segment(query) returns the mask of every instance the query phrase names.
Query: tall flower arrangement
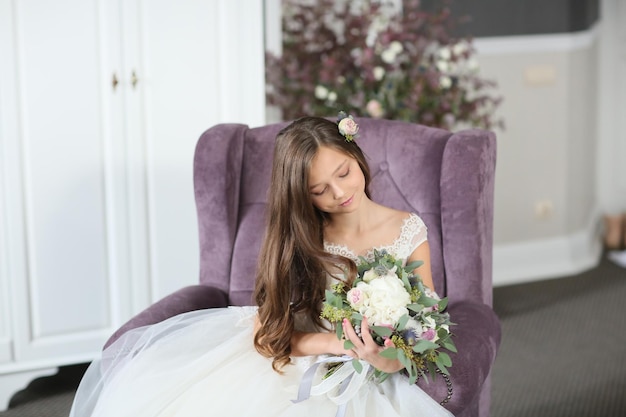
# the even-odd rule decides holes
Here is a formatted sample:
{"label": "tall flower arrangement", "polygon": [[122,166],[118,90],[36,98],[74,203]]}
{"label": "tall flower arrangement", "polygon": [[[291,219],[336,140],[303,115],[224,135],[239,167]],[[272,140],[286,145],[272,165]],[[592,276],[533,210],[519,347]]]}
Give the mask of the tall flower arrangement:
{"label": "tall flower arrangement", "polygon": [[474,49],[470,38],[456,38],[451,35],[451,28],[456,23],[446,6],[435,12],[421,10],[419,0],[405,0],[400,11],[385,1],[375,1],[283,0],[283,47],[281,56],[266,53],[267,103],[281,108],[284,119],[293,119],[305,115],[329,116],[342,109],[356,115],[409,121],[448,129],[470,126],[485,128],[502,127],[502,122],[493,115],[502,98],[493,95],[496,84],[479,76]]}

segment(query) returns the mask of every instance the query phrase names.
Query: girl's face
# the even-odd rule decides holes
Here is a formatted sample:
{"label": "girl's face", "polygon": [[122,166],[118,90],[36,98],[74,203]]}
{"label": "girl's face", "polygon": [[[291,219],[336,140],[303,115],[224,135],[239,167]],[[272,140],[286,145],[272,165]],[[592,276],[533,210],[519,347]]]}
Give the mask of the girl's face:
{"label": "girl's face", "polygon": [[308,188],[314,206],[324,212],[331,214],[352,212],[358,208],[365,193],[365,179],[358,163],[353,157],[328,147],[319,147],[310,167]]}

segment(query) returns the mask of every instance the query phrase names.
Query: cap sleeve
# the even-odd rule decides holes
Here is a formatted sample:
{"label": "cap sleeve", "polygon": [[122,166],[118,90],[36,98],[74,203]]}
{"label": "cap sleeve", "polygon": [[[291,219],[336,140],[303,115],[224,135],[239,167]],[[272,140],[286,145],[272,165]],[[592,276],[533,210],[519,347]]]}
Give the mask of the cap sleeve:
{"label": "cap sleeve", "polygon": [[427,228],[425,224],[421,218],[416,214],[412,213],[408,221],[407,234],[409,238],[409,253],[413,253],[414,250],[427,240]]}

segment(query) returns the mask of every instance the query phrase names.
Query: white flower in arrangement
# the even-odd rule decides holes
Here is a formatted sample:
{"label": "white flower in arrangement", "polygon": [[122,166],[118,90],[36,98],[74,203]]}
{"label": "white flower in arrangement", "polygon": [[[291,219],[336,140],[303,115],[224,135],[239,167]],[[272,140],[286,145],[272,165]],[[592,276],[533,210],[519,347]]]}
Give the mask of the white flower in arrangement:
{"label": "white flower in arrangement", "polygon": [[401,282],[394,273],[391,273],[372,280],[369,284],[369,305],[362,309],[361,314],[365,315],[375,325],[396,325],[402,316],[408,314],[407,306],[411,301],[410,296]]}
{"label": "white flower in arrangement", "polygon": [[326,87],[319,85],[315,87],[315,92],[314,90],[315,97],[322,100],[327,98],[328,96],[328,90]]}
{"label": "white flower in arrangement", "polygon": [[337,93],[333,91],[330,91],[328,95],[328,100],[332,102],[335,102],[337,99]]}
{"label": "white flower in arrangement", "polygon": [[371,282],[374,279],[378,277],[378,275],[373,268],[364,273],[362,280],[367,283]]}
{"label": "white flower in arrangement", "polygon": [[478,71],[479,67],[478,61],[473,57],[469,59],[467,63],[467,66],[470,71]]}
{"label": "white flower in arrangement", "polygon": [[445,73],[449,71],[450,66],[448,61],[444,60],[438,60],[436,64],[437,69],[441,72]]}
{"label": "white flower in arrangement", "polygon": [[450,88],[452,85],[452,79],[448,76],[445,75],[440,78],[440,82],[439,84],[441,88],[446,89]]}
{"label": "white flower in arrangement", "polygon": [[390,49],[386,49],[381,55],[381,59],[386,63],[391,64],[395,61],[396,57],[396,53],[392,50],[389,48]]}
{"label": "white flower in arrangement", "polygon": [[374,118],[381,118],[384,114],[384,110],[380,102],[374,99],[371,99],[366,105],[366,110],[369,115]]}
{"label": "white flower in arrangement", "polygon": [[385,69],[379,66],[376,66],[373,70],[373,74],[375,79],[378,81],[379,81],[384,77],[385,73]]}
{"label": "white flower in arrangement", "polygon": [[451,58],[452,54],[450,48],[447,46],[445,46],[439,49],[439,58],[442,60],[449,61]]}
{"label": "white flower in arrangement", "polygon": [[364,282],[359,282],[356,287],[354,287],[347,293],[346,297],[352,308],[358,311],[359,310],[366,305],[369,304],[369,297],[370,293],[368,284]]}
{"label": "white flower in arrangement", "polygon": [[463,41],[460,41],[453,46],[452,50],[455,55],[458,56],[468,51],[468,46],[467,42]]}
{"label": "white flower in arrangement", "polygon": [[403,45],[398,41],[393,41],[385,51],[381,54],[381,58],[384,62],[388,64],[392,64],[396,59],[397,55],[403,51]]}
{"label": "white flower in arrangement", "polygon": [[403,51],[403,47],[401,42],[397,41],[392,41],[390,45],[390,48],[396,55],[402,52]]}

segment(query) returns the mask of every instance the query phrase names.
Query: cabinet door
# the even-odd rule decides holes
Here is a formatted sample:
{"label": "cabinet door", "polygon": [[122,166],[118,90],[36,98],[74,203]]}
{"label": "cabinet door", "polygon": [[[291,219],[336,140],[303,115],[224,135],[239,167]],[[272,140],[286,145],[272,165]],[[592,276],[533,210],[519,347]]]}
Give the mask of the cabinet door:
{"label": "cabinet door", "polygon": [[65,0],[52,2],[33,0],[0,0],[1,18],[0,69],[0,168],[3,184],[0,188],[0,209],[4,244],[0,246],[0,298],[4,288],[10,296],[3,299],[0,313],[9,315],[14,347],[13,361],[50,360],[60,364],[87,360],[100,349],[102,343],[119,321],[121,284],[128,279],[122,254],[126,253],[124,234],[124,181],[116,167],[122,160],[123,138],[117,135],[112,114],[115,98],[111,68],[116,55],[115,27],[110,18],[117,18],[116,5],[106,1]]}
{"label": "cabinet door", "polygon": [[135,299],[141,304],[154,301],[184,286],[198,283],[199,254],[193,183],[193,155],[197,140],[203,131],[218,123],[242,123],[257,126],[265,123],[264,77],[263,2],[240,0],[138,0],[124,3],[124,63],[127,77],[137,76],[132,91],[137,92],[129,103],[128,126],[132,129],[131,186],[131,225],[135,228],[133,241],[139,243],[145,238],[145,251],[138,247],[137,252],[148,252],[149,265],[138,264],[144,257],[133,258],[135,275],[147,275],[146,288],[135,287],[136,296],[148,295],[150,300]]}

